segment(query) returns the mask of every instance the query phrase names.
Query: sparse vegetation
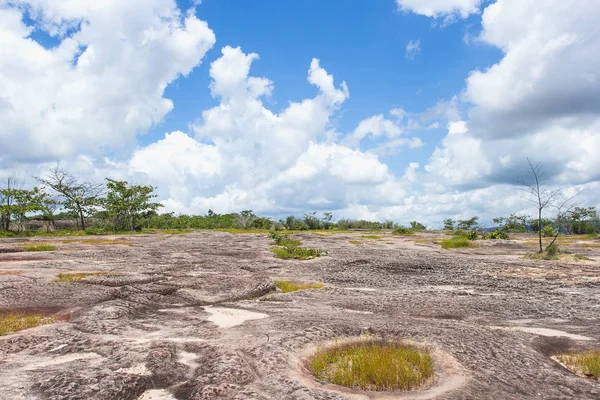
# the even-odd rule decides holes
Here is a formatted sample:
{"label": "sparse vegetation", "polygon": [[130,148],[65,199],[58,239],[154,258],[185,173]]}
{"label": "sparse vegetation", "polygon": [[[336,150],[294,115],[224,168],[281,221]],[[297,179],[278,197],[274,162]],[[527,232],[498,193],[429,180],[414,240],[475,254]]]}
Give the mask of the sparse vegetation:
{"label": "sparse vegetation", "polygon": [[305,260],[315,258],[327,254],[326,250],[319,250],[310,248],[306,248],[295,246],[286,246],[284,247],[275,247],[270,250],[274,253],[276,258],[285,259],[292,259]]}
{"label": "sparse vegetation", "polygon": [[303,283],[299,282],[280,280],[276,280],[275,283],[277,288],[278,288],[284,293],[294,292],[296,291],[310,289],[319,289],[324,286],[322,283],[314,282]]}
{"label": "sparse vegetation", "polygon": [[415,232],[411,229],[403,226],[399,226],[398,228],[394,229],[392,233],[395,235],[408,236],[415,234],[413,233]]}
{"label": "sparse vegetation", "polygon": [[273,232],[269,233],[269,238],[273,239],[273,245],[292,247],[300,246],[302,241],[298,240],[292,239],[287,235],[281,235],[277,233]]}
{"label": "sparse vegetation", "polygon": [[468,239],[464,237],[458,237],[454,238],[443,240],[441,244],[442,248],[446,249],[457,248],[474,248],[478,247],[478,246]]}
{"label": "sparse vegetation", "polygon": [[115,275],[118,273],[110,272],[74,272],[70,273],[59,273],[54,281],[55,282],[66,282],[71,283],[80,281],[85,278],[102,275]]}
{"label": "sparse vegetation", "polygon": [[362,238],[369,240],[378,240],[383,238],[383,236],[371,235],[361,235],[361,239]]}
{"label": "sparse vegetation", "polygon": [[364,243],[358,240],[350,240],[350,243],[354,245],[360,246],[364,245],[362,244]]}
{"label": "sparse vegetation", "polygon": [[46,324],[53,323],[53,319],[46,317],[40,313],[31,314],[21,313],[10,313],[6,314],[0,314],[0,336],[2,336],[14,332]]}
{"label": "sparse vegetation", "polygon": [[600,350],[591,350],[583,353],[562,355],[557,356],[558,360],[564,364],[575,373],[596,379],[600,379]]}
{"label": "sparse vegetation", "polygon": [[25,252],[36,252],[49,251],[53,251],[58,250],[58,247],[53,245],[47,244],[27,244],[23,246]]}
{"label": "sparse vegetation", "polygon": [[309,367],[311,371],[318,379],[338,385],[366,390],[409,390],[414,389],[428,382],[434,375],[433,363],[428,349],[422,349],[396,342],[380,342],[368,340],[364,340],[358,343],[351,343],[318,350],[313,354],[309,361]]}
{"label": "sparse vegetation", "polygon": [[489,238],[490,239],[494,240],[498,239],[509,240],[510,238],[508,234],[505,230],[499,229],[496,230],[490,233]]}

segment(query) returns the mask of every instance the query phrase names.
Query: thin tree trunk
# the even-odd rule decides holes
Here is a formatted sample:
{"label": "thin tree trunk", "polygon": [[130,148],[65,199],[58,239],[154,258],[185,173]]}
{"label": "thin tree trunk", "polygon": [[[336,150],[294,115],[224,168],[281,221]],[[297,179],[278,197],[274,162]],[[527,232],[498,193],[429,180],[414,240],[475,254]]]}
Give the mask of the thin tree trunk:
{"label": "thin tree trunk", "polygon": [[84,230],[86,229],[84,216],[83,212],[81,208],[79,208],[79,213],[81,224],[82,230]]}
{"label": "thin tree trunk", "polygon": [[541,209],[539,209],[538,212],[538,229],[539,247],[539,253],[543,253],[542,236],[541,217]]}

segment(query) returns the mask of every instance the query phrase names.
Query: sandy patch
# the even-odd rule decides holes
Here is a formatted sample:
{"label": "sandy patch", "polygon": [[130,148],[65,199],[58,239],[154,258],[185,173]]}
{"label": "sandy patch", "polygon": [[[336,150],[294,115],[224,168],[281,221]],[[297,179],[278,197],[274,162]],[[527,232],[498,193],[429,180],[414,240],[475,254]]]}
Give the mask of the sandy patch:
{"label": "sandy patch", "polygon": [[243,324],[245,321],[261,319],[269,317],[269,315],[240,309],[225,308],[208,306],[203,308],[212,315],[208,319],[208,321],[212,322],[221,328],[228,328]]}
{"label": "sandy patch", "polygon": [[542,336],[551,337],[564,337],[569,338],[574,340],[589,341],[596,339],[585,336],[573,334],[567,332],[554,329],[534,327],[515,326],[513,327],[490,327],[493,329],[499,329],[519,331],[530,333]]}
{"label": "sandy patch", "polygon": [[151,389],[153,390],[148,390],[141,395],[142,396],[137,399],[140,400],[178,400],[166,390],[160,389]]}

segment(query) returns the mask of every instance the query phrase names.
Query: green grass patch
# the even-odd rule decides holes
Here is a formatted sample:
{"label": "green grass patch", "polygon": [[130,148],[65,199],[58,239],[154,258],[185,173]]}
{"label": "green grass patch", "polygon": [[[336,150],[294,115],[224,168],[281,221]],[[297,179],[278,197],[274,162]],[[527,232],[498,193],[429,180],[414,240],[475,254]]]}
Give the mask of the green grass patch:
{"label": "green grass patch", "polygon": [[72,273],[59,273],[54,281],[55,282],[65,282],[72,283],[80,281],[85,278],[102,275],[115,275],[119,273],[111,272],[74,272]]}
{"label": "green grass patch", "polygon": [[55,251],[58,250],[58,247],[53,245],[47,244],[27,244],[23,245],[23,247],[24,251],[29,252]]}
{"label": "green grass patch", "polygon": [[6,314],[0,314],[0,336],[14,332],[38,326],[48,324],[55,322],[53,319],[46,317],[40,313],[31,314],[19,313],[10,313]]}
{"label": "green grass patch", "polygon": [[411,390],[419,387],[430,381],[434,375],[433,362],[428,349],[422,349],[396,342],[381,342],[364,340],[358,343],[351,343],[323,349],[318,349],[311,357],[308,364],[313,375],[320,380],[338,385],[372,391],[395,390]]}
{"label": "green grass patch", "polygon": [[304,260],[311,259],[322,256],[327,254],[327,251],[323,250],[319,250],[310,248],[306,248],[295,246],[287,246],[283,247],[275,247],[271,249],[276,258],[285,259],[291,259]]}
{"label": "green grass patch", "polygon": [[358,240],[351,240],[348,242],[354,245],[360,246],[364,245],[362,244],[364,243]]}
{"label": "green grass patch", "polygon": [[581,353],[562,355],[557,356],[558,360],[564,364],[570,369],[577,374],[596,379],[600,379],[600,350],[593,350]]}
{"label": "green grass patch", "polygon": [[442,241],[441,244],[442,248],[446,249],[459,248],[474,248],[478,247],[478,246],[468,239],[463,237],[458,237],[454,238],[448,239]]}
{"label": "green grass patch", "polygon": [[316,282],[307,283],[303,283],[291,281],[280,280],[276,280],[275,283],[276,287],[280,289],[284,293],[294,292],[296,291],[310,289],[318,289],[323,288],[324,284]]}

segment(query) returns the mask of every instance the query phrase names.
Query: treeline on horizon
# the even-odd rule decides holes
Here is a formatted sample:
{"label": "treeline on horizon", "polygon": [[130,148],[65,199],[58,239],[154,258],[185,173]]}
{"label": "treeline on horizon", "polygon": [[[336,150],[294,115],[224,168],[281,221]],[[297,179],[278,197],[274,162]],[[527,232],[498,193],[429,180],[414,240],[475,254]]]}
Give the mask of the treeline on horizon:
{"label": "treeline on horizon", "polygon": [[[418,221],[411,221],[408,227],[392,221],[375,221],[344,219],[336,220],[331,212],[319,212],[306,213],[301,217],[291,215],[279,220],[258,216],[251,209],[235,213],[219,214],[209,210],[205,215],[192,215],[158,212],[164,206],[156,201],[155,187],[144,185],[132,185],[127,182],[106,178],[105,184],[96,184],[81,179],[63,170],[57,165],[44,177],[33,178],[41,185],[30,189],[23,189],[23,182],[14,177],[8,178],[0,188],[0,229],[5,235],[14,232],[19,233],[52,232],[65,230],[84,231],[89,234],[96,234],[126,231],[140,231],[144,229],[173,230],[213,229],[274,230],[302,231],[307,230],[393,230],[420,231],[428,228]],[[479,224],[479,217],[475,216],[466,220],[456,220],[449,218],[443,221],[443,230],[526,232],[538,232],[541,227],[544,234],[551,235],[559,230],[568,234],[589,234],[600,232],[600,221],[595,207],[575,207],[559,220],[543,218],[540,225],[538,219],[525,215],[510,214],[506,217],[493,218],[494,226],[489,227]]]}

